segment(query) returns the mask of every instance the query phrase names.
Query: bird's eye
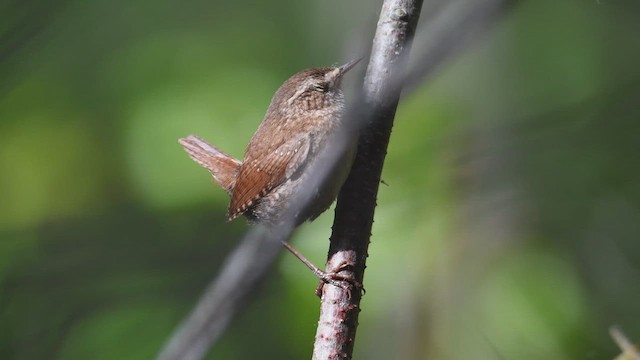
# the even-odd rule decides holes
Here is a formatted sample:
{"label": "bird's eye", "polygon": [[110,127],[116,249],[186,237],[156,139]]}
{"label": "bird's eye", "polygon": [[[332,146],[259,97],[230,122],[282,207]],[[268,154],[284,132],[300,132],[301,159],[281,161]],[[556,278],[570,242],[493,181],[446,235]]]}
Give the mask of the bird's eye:
{"label": "bird's eye", "polygon": [[319,83],[321,84],[315,84],[314,87],[315,90],[321,92],[327,92],[328,90],[328,84],[324,83]]}

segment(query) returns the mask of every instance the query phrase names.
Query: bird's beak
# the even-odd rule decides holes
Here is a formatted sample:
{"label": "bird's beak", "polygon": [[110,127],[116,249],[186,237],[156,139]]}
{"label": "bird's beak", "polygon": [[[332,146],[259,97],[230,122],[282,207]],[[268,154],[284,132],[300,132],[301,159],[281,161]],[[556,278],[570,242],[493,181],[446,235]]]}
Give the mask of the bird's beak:
{"label": "bird's beak", "polygon": [[339,71],[339,75],[342,76],[346,73],[352,68],[359,63],[362,59],[362,57],[355,59],[350,61],[343,65],[339,67],[338,66]]}

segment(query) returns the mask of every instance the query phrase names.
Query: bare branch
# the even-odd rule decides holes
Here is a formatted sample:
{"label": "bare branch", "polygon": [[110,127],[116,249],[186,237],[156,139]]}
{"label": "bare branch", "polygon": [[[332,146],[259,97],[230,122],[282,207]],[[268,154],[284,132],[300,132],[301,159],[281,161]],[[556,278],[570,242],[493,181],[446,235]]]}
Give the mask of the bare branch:
{"label": "bare branch", "polygon": [[[421,56],[415,62],[416,66],[404,77],[399,70],[403,67],[394,68],[395,80],[390,74],[385,80],[383,71],[392,60],[403,64],[407,57],[399,57],[382,43],[377,45],[380,49],[371,51],[373,55],[367,75],[368,88],[366,98],[361,93],[350,108],[347,117],[349,127],[335,136],[328,150],[321,155],[311,171],[318,176],[310,176],[311,181],[299,195],[291,208],[292,214],[306,204],[313,195],[313,191],[323,179],[329,166],[352,141],[357,132],[371,123],[376,124],[374,128],[367,130],[359,146],[358,164],[339,197],[330,253],[335,254],[327,264],[327,270],[336,269],[342,261],[355,258],[361,269],[356,269],[356,279],[362,280],[367,245],[374,205],[378,182],[387,142],[397,101],[397,96],[387,97],[385,92],[395,88],[394,93],[399,94],[400,86],[407,77],[414,85],[433,74],[437,67],[446,61],[463,46],[450,44],[467,44],[474,32],[480,33],[499,18],[501,11],[482,11],[482,7],[488,4],[506,4],[509,0],[461,0],[450,3],[465,3],[469,8],[453,7],[459,11],[450,11],[452,5],[441,5],[440,12],[450,15],[429,28],[432,32]],[[263,282],[281,250],[280,241],[288,239],[294,229],[293,216],[289,216],[291,221],[273,229],[255,228],[250,231],[227,259],[221,271],[204,292],[193,310],[167,342],[156,360],[198,360],[204,358],[208,350],[221,336],[231,321],[246,304],[257,287]],[[395,22],[404,22],[408,27],[415,9],[408,12],[383,12]],[[329,294],[340,289],[325,285],[322,312],[328,311],[325,307],[328,300],[345,294]],[[352,236],[356,229],[366,229],[366,241]],[[358,217],[360,203],[369,203],[366,216]],[[419,1],[387,1],[387,3],[408,4],[416,5]],[[355,246],[341,242],[352,238],[361,240]],[[353,299],[352,304],[359,303],[360,293],[352,292]],[[352,344],[345,344],[344,349],[351,354]],[[415,26],[414,21],[410,31],[405,30],[405,35],[411,35]],[[316,342],[324,334],[319,327]],[[472,16],[475,20],[467,24],[468,16]],[[404,46],[398,49],[401,54],[405,53]],[[363,105],[365,100],[376,106]],[[480,16],[473,16],[475,10],[480,12]],[[355,325],[350,331],[355,336]],[[359,183],[359,179],[365,179],[365,183]],[[372,112],[380,107],[382,111]]]}
{"label": "bare branch", "polygon": [[[411,47],[410,42],[414,34],[423,1],[415,0],[385,0],[381,11],[363,89],[364,99],[354,107],[349,117],[359,118],[359,126],[363,129],[359,140],[357,156],[350,174],[338,198],[326,269],[327,273],[338,272],[362,285],[364,276],[380,178],[397,106],[404,83],[418,83],[434,72],[436,68],[458,51],[472,39],[484,32],[504,10],[507,2],[499,0],[451,1],[440,12],[438,25],[431,27],[434,34],[428,38],[426,49],[416,66],[405,76],[405,67]],[[314,360],[337,359],[351,359],[360,309],[361,294],[331,286],[324,287],[313,357]]]}
{"label": "bare branch", "polygon": [[[410,49],[410,43],[416,28],[422,4],[422,0],[386,0],[383,4],[378,23],[363,89],[365,102],[358,107],[365,107],[366,119],[360,120],[366,123],[358,144],[358,150],[352,170],[339,196],[327,264],[326,272],[341,272],[361,284],[363,280],[377,194],[383,164],[401,89],[399,79],[403,79],[405,65]],[[332,286],[324,286],[320,314],[313,355],[315,360],[336,359],[351,359],[360,309],[361,293]]]}
{"label": "bare branch", "polygon": [[617,326],[612,326],[609,330],[610,335],[616,343],[622,352],[619,356],[613,360],[640,360],[640,349],[630,341],[621,329]]}
{"label": "bare branch", "polygon": [[415,38],[421,40],[415,44],[416,57],[407,75],[403,92],[412,91],[437,72],[438,68],[444,64],[461,51],[466,49],[481,37],[513,6],[519,1],[515,0],[458,0],[456,1],[449,1],[438,10],[437,16],[430,16],[429,21],[422,26]]}
{"label": "bare branch", "polygon": [[208,287],[189,316],[172,336],[158,356],[157,360],[198,360],[204,358],[212,344],[222,335],[231,321],[236,315],[239,308],[244,306],[259,284],[263,282],[281,250],[278,242],[273,240],[272,236],[261,227],[254,227],[245,237],[237,248],[228,257],[217,277]]}

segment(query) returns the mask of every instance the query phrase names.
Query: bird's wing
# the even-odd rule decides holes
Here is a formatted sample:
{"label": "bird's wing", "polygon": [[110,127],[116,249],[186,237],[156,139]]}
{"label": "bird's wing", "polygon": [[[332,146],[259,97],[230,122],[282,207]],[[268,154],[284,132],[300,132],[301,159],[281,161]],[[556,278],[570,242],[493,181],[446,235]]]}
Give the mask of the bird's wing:
{"label": "bird's wing", "polygon": [[303,167],[308,157],[310,146],[309,136],[303,135],[288,140],[271,151],[266,151],[258,157],[253,157],[248,150],[245,161],[240,169],[235,186],[231,194],[231,199],[228,212],[228,220],[231,221],[243,213],[275,187],[291,177]]}

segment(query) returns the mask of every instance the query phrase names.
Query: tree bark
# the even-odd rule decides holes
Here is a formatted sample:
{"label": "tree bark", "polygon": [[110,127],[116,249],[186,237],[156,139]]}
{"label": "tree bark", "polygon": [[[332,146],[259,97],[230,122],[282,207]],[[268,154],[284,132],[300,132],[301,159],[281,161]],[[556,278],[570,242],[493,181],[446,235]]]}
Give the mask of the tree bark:
{"label": "tree bark", "polygon": [[[364,94],[349,111],[349,120],[353,120],[351,132],[363,128],[355,163],[338,199],[327,265],[327,271],[336,270],[344,260],[352,263],[350,276],[362,283],[380,175],[399,96],[401,82],[414,87],[434,74],[437,69],[486,32],[517,0],[467,0],[445,1],[444,5],[430,9],[429,24],[422,28],[421,52],[417,66],[404,77],[404,65],[408,52],[407,40],[413,32],[419,15],[418,1],[386,1],[381,12],[364,86]],[[204,358],[211,347],[216,343],[237,314],[243,310],[260,284],[264,281],[282,249],[280,241],[288,238],[293,230],[293,224],[266,233],[262,228],[253,228],[228,257],[220,273],[214,278],[188,316],[167,341],[156,360],[198,360]],[[350,300],[347,292],[333,286],[324,286],[320,320],[317,331],[313,359],[351,358],[355,336],[361,293],[352,290]],[[410,12],[402,11],[407,4],[414,6]],[[308,198],[310,194],[302,194],[301,198]]]}
{"label": "tree bark", "polygon": [[[405,67],[422,4],[420,0],[385,0],[381,10],[363,88],[364,100],[361,105],[365,107],[356,114],[347,114],[356,117],[365,116],[363,129],[360,136],[355,162],[338,198],[326,269],[328,273],[337,272],[362,284],[381,174],[401,89],[400,79],[404,79]],[[320,314],[313,354],[314,360],[337,359],[351,359],[353,350],[360,309],[361,292],[327,285],[323,287]]]}

